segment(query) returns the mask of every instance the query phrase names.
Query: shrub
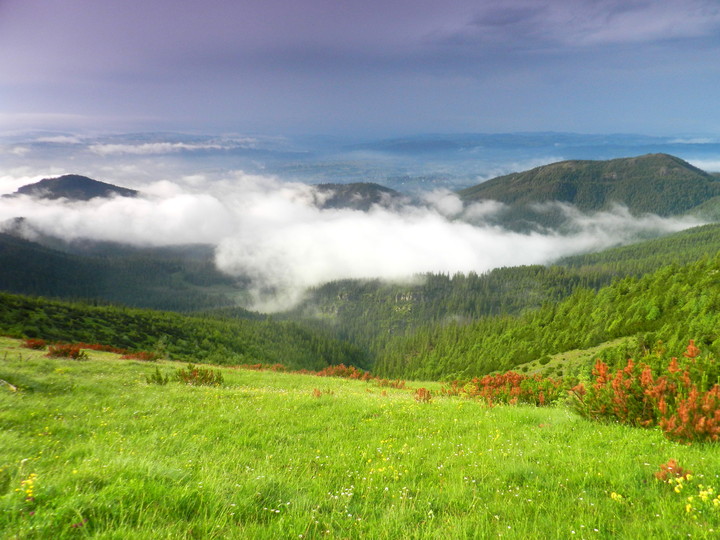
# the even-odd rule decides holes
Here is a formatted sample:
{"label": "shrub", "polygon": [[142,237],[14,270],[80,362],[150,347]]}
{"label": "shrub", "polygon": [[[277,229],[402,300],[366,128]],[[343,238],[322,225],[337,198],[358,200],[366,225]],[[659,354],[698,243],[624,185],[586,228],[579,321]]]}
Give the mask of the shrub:
{"label": "shrub", "polygon": [[156,367],[155,371],[152,375],[146,376],[146,380],[148,384],[166,385],[170,380],[170,375],[163,376],[160,371],[158,367]]}
{"label": "shrub", "polygon": [[353,366],[345,366],[346,365],[342,364],[329,366],[315,373],[317,376],[328,377],[336,377],[350,379],[362,379],[365,373],[365,372]]}
{"label": "shrub", "polygon": [[128,350],[108,345],[105,345],[97,343],[92,343],[80,342],[76,344],[82,348],[96,351],[107,352],[118,354],[127,354]]}
{"label": "shrub", "polygon": [[195,386],[220,386],[225,382],[222,373],[218,370],[214,371],[210,369],[197,367],[192,364],[188,364],[187,368],[183,369],[178,369],[176,373],[176,378],[182,383]]}
{"label": "shrub", "polygon": [[429,403],[432,399],[432,395],[431,391],[423,387],[416,389],[414,396],[415,400],[421,403]]}
{"label": "shrub", "polygon": [[32,338],[28,338],[23,342],[22,347],[34,350],[43,350],[47,347],[47,342],[42,339]]}
{"label": "shrub", "polygon": [[626,366],[612,374],[607,364],[598,359],[592,373],[594,380],[589,386],[579,385],[572,389],[575,400],[575,408],[579,414],[589,418],[611,420],[636,426],[649,427],[658,425],[669,439],[681,441],[718,441],[720,437],[720,386],[716,384],[709,388],[709,373],[715,373],[717,369],[713,358],[700,358],[700,351],[691,340],[681,364],[675,357],[655,376],[650,365],[636,364],[629,358]]}
{"label": "shrub", "polygon": [[56,344],[49,346],[47,355],[48,357],[69,358],[76,360],[85,360],[89,358],[87,354],[78,344]]}
{"label": "shrub", "polygon": [[404,389],[406,384],[404,380],[396,380],[380,379],[376,379],[377,386],[382,387],[389,387],[397,389]]}
{"label": "shrub", "polygon": [[566,387],[562,380],[545,377],[538,375],[529,376],[511,371],[505,373],[490,375],[468,381],[452,381],[449,388],[443,387],[441,392],[446,395],[461,396],[484,400],[489,406],[497,403],[512,404],[525,403],[540,406],[548,405],[554,402],[564,395]]}
{"label": "shrub", "polygon": [[148,361],[153,362],[159,360],[162,356],[158,353],[154,352],[142,351],[136,352],[128,352],[122,355],[120,359],[131,359],[143,361]]}
{"label": "shrub", "polygon": [[671,478],[683,478],[687,479],[692,473],[692,471],[684,469],[678,465],[676,459],[670,459],[668,462],[660,465],[660,470],[654,473],[655,478],[663,482],[667,481]]}

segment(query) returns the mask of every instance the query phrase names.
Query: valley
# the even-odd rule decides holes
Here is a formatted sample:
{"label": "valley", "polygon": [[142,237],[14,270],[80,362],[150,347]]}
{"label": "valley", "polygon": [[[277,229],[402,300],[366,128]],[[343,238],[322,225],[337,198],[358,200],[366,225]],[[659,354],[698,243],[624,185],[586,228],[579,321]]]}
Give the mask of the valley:
{"label": "valley", "polygon": [[[371,184],[325,185],[292,190],[310,216],[439,215],[452,227],[502,228],[524,238],[574,242],[579,200],[545,198],[555,183],[587,198],[588,174],[624,184],[596,191],[595,206],[584,210],[597,228],[608,218],[664,225],[633,229],[604,250],[581,249],[543,264],[503,266],[480,272],[417,272],[400,279],[342,278],[307,287],[291,306],[268,314],[252,309],[259,290],[270,297],[282,291],[276,282],[258,282],[259,274],[223,271],[213,244],[140,245],[86,237],[62,238],[26,214],[5,221],[0,238],[0,454],[0,502],[3,529],[18,537],[124,537],[239,538],[568,537],[713,536],[719,527],[716,443],[720,429],[720,224],[716,223],[718,179],[667,155],[653,155],[622,162],[559,164],[497,179],[451,196],[463,209],[449,216],[430,209],[428,201]],[[51,180],[8,198],[69,206],[125,203],[146,197],[142,192],[124,192],[72,177],[56,198]],[[489,222],[478,223],[469,208],[487,202],[481,192],[501,185],[525,197],[519,202],[508,199]],[[665,208],[663,217],[649,217],[642,204]],[[641,189],[659,169],[664,185]],[[612,208],[618,202],[626,205],[622,215]],[[646,190],[652,200],[637,202]]]}

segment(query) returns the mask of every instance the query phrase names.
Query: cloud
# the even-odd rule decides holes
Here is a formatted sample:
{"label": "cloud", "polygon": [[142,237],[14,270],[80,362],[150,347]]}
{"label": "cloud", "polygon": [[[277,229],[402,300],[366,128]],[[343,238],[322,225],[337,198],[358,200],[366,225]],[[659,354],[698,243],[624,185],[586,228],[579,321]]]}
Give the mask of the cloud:
{"label": "cloud", "polygon": [[720,158],[716,159],[709,159],[686,159],[689,163],[698,168],[708,172],[720,172]]}
{"label": "cloud", "polygon": [[257,308],[269,310],[287,307],[298,300],[307,288],[341,278],[378,278],[401,280],[422,272],[483,272],[496,267],[546,263],[563,256],[600,249],[634,239],[639,235],[679,230],[696,225],[697,221],[650,216],[634,217],[621,207],[587,216],[568,206],[561,207],[572,224],[568,235],[557,232],[520,234],[491,225],[485,220],[502,209],[502,204],[488,201],[464,207],[458,197],[449,191],[435,191],[426,195],[422,206],[375,207],[368,212],[345,209],[320,209],[314,204],[317,195],[311,185],[283,182],[276,178],[236,172],[213,182],[197,174],[178,182],[160,181],[146,186],[140,198],[95,199],[87,202],[44,201],[24,197],[0,199],[0,223],[21,216],[34,228],[69,239],[86,238],[149,245],[204,243],[216,245],[216,265],[227,274],[248,276],[252,279]]}
{"label": "cloud", "polygon": [[43,143],[58,144],[79,144],[83,141],[79,137],[72,135],[57,135],[53,136],[44,136],[36,138],[35,142]]}
{"label": "cloud", "polygon": [[645,0],[581,0],[577,1],[535,0],[515,0],[499,4],[487,2],[480,4],[475,15],[467,26],[458,33],[468,39],[476,39],[486,43],[500,43],[507,45],[514,41],[519,44],[540,43],[579,47],[640,43],[713,36],[720,27],[720,10],[715,2],[704,0],[669,0],[662,2],[649,2]]}
{"label": "cloud", "polygon": [[670,144],[687,144],[691,145],[704,144],[716,144],[719,142],[717,138],[705,137],[693,137],[689,138],[678,138],[672,139],[667,142]]}
{"label": "cloud", "polygon": [[87,148],[92,152],[101,156],[116,155],[146,155],[176,153],[184,151],[221,150],[226,150],[234,148],[249,148],[253,147],[255,140],[248,138],[241,141],[235,141],[231,143],[196,143],[174,142],[157,142],[137,144],[92,144]]}
{"label": "cloud", "polygon": [[14,146],[16,147],[12,147],[5,150],[7,153],[15,156],[22,157],[30,153],[31,149],[26,147],[18,146]]}

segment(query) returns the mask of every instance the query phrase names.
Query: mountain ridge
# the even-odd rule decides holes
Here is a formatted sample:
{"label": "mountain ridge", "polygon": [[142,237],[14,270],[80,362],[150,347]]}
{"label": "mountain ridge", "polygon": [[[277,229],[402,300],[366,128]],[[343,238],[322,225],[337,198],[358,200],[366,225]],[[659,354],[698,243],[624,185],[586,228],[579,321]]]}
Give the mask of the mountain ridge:
{"label": "mountain ridge", "polygon": [[483,183],[458,191],[459,196],[465,203],[491,199],[513,206],[529,206],[540,203],[559,202],[572,204],[582,211],[595,211],[607,209],[614,203],[624,204],[633,214],[652,213],[663,216],[682,214],[720,194],[720,182],[718,178],[696,167],[677,157],[666,154],[646,154],[641,156],[608,160],[568,160],[494,178]]}
{"label": "mountain ridge", "polygon": [[58,177],[46,178],[35,183],[22,186],[14,194],[6,195],[11,197],[22,195],[47,199],[59,199],[64,198],[77,201],[88,201],[95,198],[108,198],[116,196],[127,197],[138,197],[139,191],[103,182],[79,174],[67,174]]}

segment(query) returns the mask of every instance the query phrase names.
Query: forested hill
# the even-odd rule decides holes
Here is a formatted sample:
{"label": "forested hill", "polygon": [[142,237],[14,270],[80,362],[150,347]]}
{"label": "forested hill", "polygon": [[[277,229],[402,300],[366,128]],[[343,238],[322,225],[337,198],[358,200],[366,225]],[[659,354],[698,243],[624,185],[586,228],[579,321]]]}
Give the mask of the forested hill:
{"label": "forested hill", "polygon": [[0,291],[58,298],[88,299],[147,308],[186,311],[236,305],[244,292],[244,283],[219,272],[215,266],[212,249],[207,246],[194,246],[159,248],[138,248],[113,244],[90,242],[82,244],[68,244],[56,239],[54,243],[61,249],[55,249],[8,234],[0,233]]}
{"label": "forested hill", "polygon": [[671,350],[681,350],[689,337],[694,338],[703,350],[716,356],[720,355],[720,254],[684,266],[670,265],[640,278],[628,277],[598,291],[579,289],[563,302],[546,304],[541,308],[518,317],[490,317],[467,324],[430,325],[389,342],[374,367],[375,373],[388,377],[413,378],[425,380],[463,378],[478,376],[497,370],[504,371],[548,355],[596,346],[618,338],[633,336],[651,345],[660,340]]}
{"label": "forested hill", "polygon": [[269,318],[258,320],[223,320],[212,317],[188,316],[176,313],[134,309],[112,306],[96,306],[0,293],[0,334],[15,337],[39,338],[51,341],[94,343],[137,351],[141,350],[158,352],[171,359],[229,365],[248,364],[282,364],[293,369],[319,370],[328,366],[343,363],[366,367],[366,355],[356,347],[295,323],[275,321]]}
{"label": "forested hill", "polygon": [[597,290],[619,278],[642,275],[670,264],[682,265],[720,252],[720,224],[710,224],[637,244],[610,249],[599,253],[566,258],[551,266],[536,265],[496,269],[484,274],[425,274],[406,284],[384,282],[380,280],[342,280],[329,283],[309,291],[303,303],[287,316],[332,329],[338,337],[352,341],[378,354],[388,341],[423,326],[448,323],[454,321],[465,323],[489,316],[514,315],[565,299],[578,288]]}
{"label": "forested hill", "polygon": [[650,154],[642,156],[601,161],[565,161],[535,168],[531,170],[498,177],[459,192],[462,199],[467,202],[491,199],[515,206],[522,206],[552,201],[569,203],[584,211],[593,211],[606,209],[614,203],[624,204],[633,213],[651,213],[663,216],[683,214],[713,197],[720,195],[720,182],[718,178],[703,171],[676,157],[665,154]]}

